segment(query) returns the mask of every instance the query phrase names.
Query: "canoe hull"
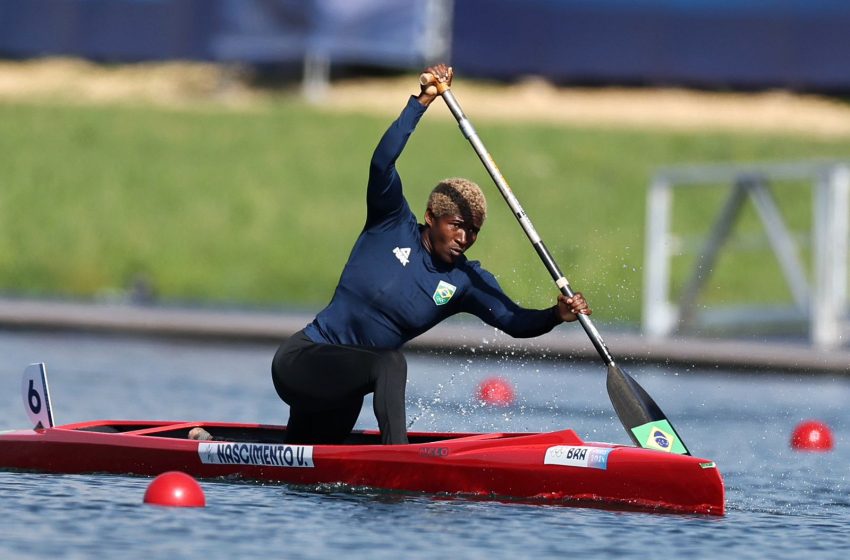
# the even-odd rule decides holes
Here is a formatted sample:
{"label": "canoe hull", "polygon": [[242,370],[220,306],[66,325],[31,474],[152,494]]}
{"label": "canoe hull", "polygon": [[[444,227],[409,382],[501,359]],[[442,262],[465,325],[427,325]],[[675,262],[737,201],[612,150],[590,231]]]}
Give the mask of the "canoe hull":
{"label": "canoe hull", "polygon": [[[712,461],[627,446],[582,441],[572,429],[549,433],[501,434],[410,433],[411,445],[380,446],[377,432],[355,432],[349,445],[283,445],[285,429],[277,426],[219,423],[96,421],[36,430],[23,430],[0,433],[0,469],[70,474],[103,473],[154,476],[174,469],[205,479],[225,477],[252,481],[304,485],[339,484],[389,490],[555,502],[576,505],[718,515],[726,513],[723,479]],[[188,430],[200,425],[215,436],[215,441],[203,442],[187,439]]]}

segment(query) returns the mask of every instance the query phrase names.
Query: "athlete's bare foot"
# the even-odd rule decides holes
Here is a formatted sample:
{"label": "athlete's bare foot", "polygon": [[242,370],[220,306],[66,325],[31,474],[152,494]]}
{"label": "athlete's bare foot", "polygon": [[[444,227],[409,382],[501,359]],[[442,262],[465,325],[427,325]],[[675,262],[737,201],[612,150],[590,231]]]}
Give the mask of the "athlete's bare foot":
{"label": "athlete's bare foot", "polygon": [[204,441],[213,439],[212,435],[204,429],[200,427],[195,427],[190,430],[188,434],[188,439],[193,440],[197,440]]}

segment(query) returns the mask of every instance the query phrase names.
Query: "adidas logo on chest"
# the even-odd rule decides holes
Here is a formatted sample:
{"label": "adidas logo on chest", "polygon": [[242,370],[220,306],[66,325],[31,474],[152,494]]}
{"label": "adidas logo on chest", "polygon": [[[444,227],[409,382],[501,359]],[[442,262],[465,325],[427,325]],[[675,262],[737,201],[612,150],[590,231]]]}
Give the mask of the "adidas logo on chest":
{"label": "adidas logo on chest", "polygon": [[396,247],[393,249],[393,253],[402,265],[402,266],[406,266],[409,262],[409,258],[411,250],[409,247],[402,248]]}

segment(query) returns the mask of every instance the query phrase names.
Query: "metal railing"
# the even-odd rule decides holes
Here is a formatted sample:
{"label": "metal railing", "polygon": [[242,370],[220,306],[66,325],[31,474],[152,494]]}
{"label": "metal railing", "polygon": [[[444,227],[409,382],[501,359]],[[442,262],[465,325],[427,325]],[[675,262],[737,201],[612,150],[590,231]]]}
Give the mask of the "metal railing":
{"label": "metal railing", "polygon": [[[793,301],[791,312],[786,314],[777,308],[765,308],[754,314],[752,309],[725,314],[730,320],[742,323],[749,319],[774,320],[800,318],[807,322],[809,337],[813,345],[822,348],[841,346],[847,333],[848,232],[848,194],[850,190],[850,162],[828,161],[793,163],[686,166],[661,169],[655,173],[648,192],[642,323],[643,333],[655,337],[665,337],[697,325],[700,318],[698,300],[723,248],[735,225],[747,200],[752,202],[790,290]],[[730,192],[697,254],[694,265],[675,302],[671,296],[671,261],[675,244],[671,228],[674,189],[729,185]],[[774,184],[782,181],[804,182],[812,186],[812,267],[808,272],[800,255],[799,244],[786,224],[773,193]]]}

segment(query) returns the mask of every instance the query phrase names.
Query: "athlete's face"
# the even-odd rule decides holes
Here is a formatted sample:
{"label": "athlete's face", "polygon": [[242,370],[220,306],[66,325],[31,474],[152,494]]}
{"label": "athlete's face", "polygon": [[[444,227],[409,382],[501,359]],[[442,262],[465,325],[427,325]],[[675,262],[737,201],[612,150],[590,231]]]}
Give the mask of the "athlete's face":
{"label": "athlete's face", "polygon": [[426,211],[425,219],[428,226],[426,240],[433,255],[446,262],[452,264],[468,249],[475,243],[483,222],[477,215],[466,218],[460,215],[448,215],[436,217],[430,211]]}

